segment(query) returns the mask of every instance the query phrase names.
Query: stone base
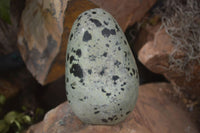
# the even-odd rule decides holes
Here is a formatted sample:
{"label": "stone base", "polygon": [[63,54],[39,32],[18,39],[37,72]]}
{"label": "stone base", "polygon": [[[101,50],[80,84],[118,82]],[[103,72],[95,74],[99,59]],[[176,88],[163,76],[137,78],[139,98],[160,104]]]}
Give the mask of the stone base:
{"label": "stone base", "polygon": [[185,132],[198,133],[198,131],[188,114],[180,107],[171,101],[164,91],[173,87],[167,83],[155,83],[151,84],[148,84],[140,86],[139,91],[139,95],[137,103],[135,108],[133,112],[129,114],[126,120],[120,123],[113,126],[93,125],[88,125],[81,122],[74,114],[71,110],[70,105],[66,102],[58,106],[47,113],[43,121],[37,124],[32,126],[28,129],[27,133],[103,133],[115,133],[113,132],[120,133],[183,133]]}

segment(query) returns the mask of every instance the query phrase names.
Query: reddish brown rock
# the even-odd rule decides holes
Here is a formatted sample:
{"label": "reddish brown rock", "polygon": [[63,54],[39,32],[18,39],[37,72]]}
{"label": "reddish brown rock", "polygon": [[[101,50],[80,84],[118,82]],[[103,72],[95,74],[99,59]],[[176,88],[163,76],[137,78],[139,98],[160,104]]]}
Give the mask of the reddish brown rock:
{"label": "reddish brown rock", "polygon": [[153,41],[154,39],[154,37],[157,31],[160,27],[160,24],[155,25],[157,26],[152,26],[147,23],[144,27],[142,27],[138,34],[137,39],[136,37],[135,42],[133,46],[134,52],[136,52],[137,55],[139,51],[145,44],[145,43],[149,41]]}
{"label": "reddish brown rock", "polygon": [[[112,14],[117,20],[124,31],[130,25],[131,25],[143,17],[144,15],[151,7],[157,0],[126,0],[122,1],[110,0],[92,0],[92,2],[88,0],[70,0],[57,1],[53,0],[49,1],[45,0],[27,0],[25,9],[23,12],[21,22],[21,28],[18,37],[18,45],[24,61],[27,67],[32,74],[37,80],[40,84],[44,85],[55,80],[64,75],[65,65],[65,59],[67,44],[68,36],[73,23],[79,14],[86,10],[98,7],[98,5]],[[91,3],[93,2],[96,4]]]}
{"label": "reddish brown rock", "polygon": [[118,124],[113,126],[95,125],[87,125],[83,123],[75,116],[70,107],[68,103],[66,102],[60,105],[47,113],[43,121],[38,124],[32,126],[28,129],[27,133],[75,133],[111,133],[115,132],[120,133],[183,133],[185,132],[198,133],[197,129],[186,112],[180,107],[171,101],[164,91],[164,90],[171,89],[171,85],[167,83],[159,83],[155,84],[147,84],[139,87],[139,95],[137,103],[135,108],[133,112],[129,114],[126,120]]}
{"label": "reddish brown rock", "polygon": [[102,8],[106,10],[112,14],[116,19],[123,30],[124,31],[128,26],[132,25],[136,22],[143,18],[146,12],[155,4],[156,0],[122,0],[124,1],[116,0],[92,0],[93,2]]}
{"label": "reddish brown rock", "polygon": [[[187,90],[189,92],[195,94],[200,95],[200,70],[200,66],[198,63],[195,65],[191,65],[192,68],[189,68],[194,71],[190,73],[191,78],[192,79],[188,80],[188,76],[184,72],[176,71],[176,69],[170,67],[169,58],[171,54],[175,48],[176,47],[172,44],[171,39],[167,34],[164,29],[160,30],[159,30],[155,33],[154,40],[150,41],[147,42],[140,50],[138,54],[139,58],[140,61],[150,70],[156,73],[163,74],[174,86],[183,88]],[[184,55],[185,54],[181,54],[175,58],[177,58],[177,59]]]}

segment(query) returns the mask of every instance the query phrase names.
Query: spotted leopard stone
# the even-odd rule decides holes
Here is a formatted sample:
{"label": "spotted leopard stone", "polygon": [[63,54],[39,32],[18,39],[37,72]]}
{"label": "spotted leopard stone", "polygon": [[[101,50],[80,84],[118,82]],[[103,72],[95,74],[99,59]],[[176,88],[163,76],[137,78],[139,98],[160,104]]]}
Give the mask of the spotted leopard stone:
{"label": "spotted leopard stone", "polygon": [[133,109],[135,105],[138,94],[138,87],[139,83],[137,67],[126,38],[120,27],[114,18],[108,13],[102,9],[96,8],[83,12],[74,23],[69,38],[66,57],[66,88],[68,100],[74,112],[83,122],[93,124],[115,124],[125,119],[127,116]]}

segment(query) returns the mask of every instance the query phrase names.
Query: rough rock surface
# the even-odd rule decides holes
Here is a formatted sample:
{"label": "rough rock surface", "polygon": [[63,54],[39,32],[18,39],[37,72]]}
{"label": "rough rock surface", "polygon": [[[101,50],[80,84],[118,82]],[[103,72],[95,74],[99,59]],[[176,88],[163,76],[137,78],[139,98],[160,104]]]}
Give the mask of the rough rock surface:
{"label": "rough rock surface", "polygon": [[25,62],[27,66],[27,67],[33,75],[39,82],[43,84],[49,71],[49,66],[54,60],[54,59],[59,51],[59,50],[61,43],[61,38],[63,31],[63,26],[64,12],[67,4],[67,0],[65,0],[57,2],[53,0],[49,1],[45,0],[27,0],[26,2],[26,6],[22,14],[20,31],[18,35],[18,44],[22,57]]}
{"label": "rough rock surface", "polygon": [[[155,32],[154,40],[150,41],[147,42],[140,50],[138,54],[139,59],[147,68],[156,73],[163,74],[174,86],[184,88],[189,92],[195,94],[200,95],[200,74],[199,76],[200,70],[200,65],[198,64],[189,66],[193,68],[193,72],[191,74],[191,78],[189,81],[187,75],[183,72],[179,72],[174,69],[170,69],[169,59],[170,55],[173,51],[175,48],[176,47],[172,44],[171,39],[167,34],[164,29],[161,30],[157,30],[157,32]],[[183,55],[179,55],[179,57],[177,57],[177,59],[182,56],[185,56]]]}
{"label": "rough rock surface", "polygon": [[180,107],[171,101],[164,91],[173,87],[167,83],[156,83],[152,84],[148,84],[140,86],[139,91],[139,95],[137,103],[135,108],[133,112],[131,112],[126,120],[118,124],[113,126],[87,125],[81,122],[74,114],[71,110],[70,105],[66,102],[58,106],[47,113],[43,121],[37,124],[32,126],[28,129],[27,133],[86,133],[115,133],[113,132],[122,133],[183,133],[185,132],[198,133],[197,129],[186,112]]}
{"label": "rough rock surface", "polygon": [[[66,45],[65,41],[67,40],[69,32],[73,22],[80,13],[85,10],[96,7],[91,2],[87,2],[87,0],[74,0],[70,2],[72,3],[67,4],[68,0],[59,1],[53,0],[47,1],[49,0],[26,0],[26,6],[22,14],[20,31],[18,35],[18,46],[27,67],[32,74],[38,81],[41,84],[46,84],[59,78],[64,74],[65,58]],[[66,11],[68,15],[65,15],[65,10],[68,5],[70,9]],[[67,24],[63,24],[64,19],[67,19]],[[64,33],[64,38],[62,41],[62,36]],[[78,10],[75,11],[75,6]],[[74,13],[71,14],[72,10]]]}

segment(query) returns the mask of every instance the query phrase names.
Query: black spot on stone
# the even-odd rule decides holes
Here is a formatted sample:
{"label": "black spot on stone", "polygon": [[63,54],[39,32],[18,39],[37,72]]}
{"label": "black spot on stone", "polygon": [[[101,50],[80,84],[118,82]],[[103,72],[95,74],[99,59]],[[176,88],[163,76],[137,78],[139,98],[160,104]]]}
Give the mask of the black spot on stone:
{"label": "black spot on stone", "polygon": [[103,70],[99,73],[102,77],[104,73],[104,70]]}
{"label": "black spot on stone", "polygon": [[85,12],[84,15],[87,15],[89,13]]}
{"label": "black spot on stone", "polygon": [[81,56],[81,50],[79,48],[76,52],[76,56],[77,54],[80,58]]}
{"label": "black spot on stone", "polygon": [[124,39],[124,43],[127,45],[126,39],[125,41]]}
{"label": "black spot on stone", "polygon": [[116,33],[114,29],[111,29],[110,32],[112,35],[116,35]]}
{"label": "black spot on stone", "polygon": [[96,114],[97,114],[101,111],[97,111],[95,112],[93,113]]}
{"label": "black spot on stone", "polygon": [[124,91],[124,88],[121,88],[122,91]]}
{"label": "black spot on stone", "polygon": [[126,85],[126,83],[125,81],[123,84],[120,85],[122,86]]}
{"label": "black spot on stone", "polygon": [[69,82],[69,80],[70,79],[66,78],[66,82]]}
{"label": "black spot on stone", "polygon": [[105,44],[107,48],[108,46],[109,48],[109,44]]}
{"label": "black spot on stone", "polygon": [[71,85],[71,88],[74,89],[75,89],[75,87],[72,83]]}
{"label": "black spot on stone", "polygon": [[70,56],[70,64],[75,60],[74,56]]}
{"label": "black spot on stone", "polygon": [[135,69],[132,68],[132,71],[135,76]]}
{"label": "black spot on stone", "polygon": [[110,93],[106,93],[106,96],[110,96],[112,94]]}
{"label": "black spot on stone", "polygon": [[112,80],[116,81],[117,80],[119,79],[119,76],[115,75],[113,77],[112,75]]}
{"label": "black spot on stone", "polygon": [[97,108],[94,108],[94,110],[97,110]]}
{"label": "black spot on stone", "polygon": [[109,117],[108,120],[113,121],[113,118],[111,117]]}
{"label": "black spot on stone", "polygon": [[71,34],[70,37],[70,42],[72,40],[73,34]]}
{"label": "black spot on stone", "polygon": [[115,120],[119,119],[118,118],[115,114],[112,118]]}
{"label": "black spot on stone", "polygon": [[111,40],[108,41],[111,43]]}
{"label": "black spot on stone", "polygon": [[92,14],[96,14],[95,10],[94,12],[93,10]]}
{"label": "black spot on stone", "polygon": [[117,30],[118,32],[119,30],[119,28],[116,24],[115,27]]}
{"label": "black spot on stone", "polygon": [[122,111],[122,108],[120,108],[120,111]]}
{"label": "black spot on stone", "polygon": [[83,101],[83,99],[79,99],[79,101]]}
{"label": "black spot on stone", "polygon": [[131,76],[133,76],[133,73],[130,73]]}
{"label": "black spot on stone", "polygon": [[96,56],[92,55],[89,55],[89,60],[91,61],[95,61],[96,60]]}
{"label": "black spot on stone", "polygon": [[79,64],[73,64],[70,70],[70,74],[71,73],[76,77],[83,78],[83,73],[82,69]]}
{"label": "black spot on stone", "polygon": [[67,55],[67,62],[69,59],[69,52]]}
{"label": "black spot on stone", "polygon": [[88,97],[86,96],[84,96],[84,99],[88,99]]}
{"label": "black spot on stone", "polygon": [[120,104],[117,105],[120,106]]}
{"label": "black spot on stone", "polygon": [[80,20],[82,16],[80,16],[77,18],[79,22],[79,20]]}
{"label": "black spot on stone", "polygon": [[84,80],[82,78],[79,82],[83,83]]}
{"label": "black spot on stone", "polygon": [[128,111],[127,113],[126,111],[126,115],[127,115],[132,111]]}
{"label": "black spot on stone", "polygon": [[78,82],[82,83],[82,85],[85,85],[84,80],[82,79]]}
{"label": "black spot on stone", "polygon": [[123,114],[121,114],[121,117],[123,117]]}
{"label": "black spot on stone", "polygon": [[118,48],[119,52],[121,49],[119,46]]}
{"label": "black spot on stone", "polygon": [[69,103],[72,103],[70,102],[72,101],[68,100]]}
{"label": "black spot on stone", "polygon": [[88,73],[91,74],[92,72],[91,68],[90,70],[89,68]]}
{"label": "black spot on stone", "polygon": [[72,47],[71,51],[75,53],[75,51]]}
{"label": "black spot on stone", "polygon": [[119,76],[115,75],[112,77],[113,82],[114,80],[114,85],[118,84],[116,82],[117,79],[119,79]]}
{"label": "black spot on stone", "polygon": [[108,22],[104,21],[104,24],[107,25],[108,25]]}
{"label": "black spot on stone", "polygon": [[115,45],[119,45],[119,44],[118,40],[115,44]]}
{"label": "black spot on stone", "polygon": [[117,59],[114,63],[115,66],[120,67],[118,66],[122,63],[121,62],[120,63]]}
{"label": "black spot on stone", "polygon": [[103,89],[100,90],[104,93],[105,93],[107,92]]}
{"label": "black spot on stone", "polygon": [[107,52],[104,52],[103,55],[105,57],[107,57]]}
{"label": "black spot on stone", "polygon": [[86,30],[83,36],[83,39],[81,39],[85,42],[87,42],[92,39],[92,38],[91,34],[87,31]]}
{"label": "black spot on stone", "polygon": [[131,69],[128,67],[125,68],[129,71]]}
{"label": "black spot on stone", "polygon": [[80,26],[80,22],[79,24],[78,22],[77,27]]}
{"label": "black spot on stone", "polygon": [[127,53],[128,52],[124,51],[125,55],[125,57],[127,57]]}
{"label": "black spot on stone", "polygon": [[92,19],[91,17],[90,21],[96,25],[98,27],[102,26],[101,22],[99,20],[95,19]]}
{"label": "black spot on stone", "polygon": [[103,14],[106,14],[104,11]]}
{"label": "black spot on stone", "polygon": [[107,123],[109,121],[105,119],[102,119],[102,123],[103,122]]}
{"label": "black spot on stone", "polygon": [[102,77],[104,75],[105,71],[106,68],[104,68],[106,67],[102,68],[101,72],[99,73]]}
{"label": "black spot on stone", "polygon": [[105,27],[102,31],[102,35],[105,37],[109,37],[110,35],[110,30],[106,28]]}

